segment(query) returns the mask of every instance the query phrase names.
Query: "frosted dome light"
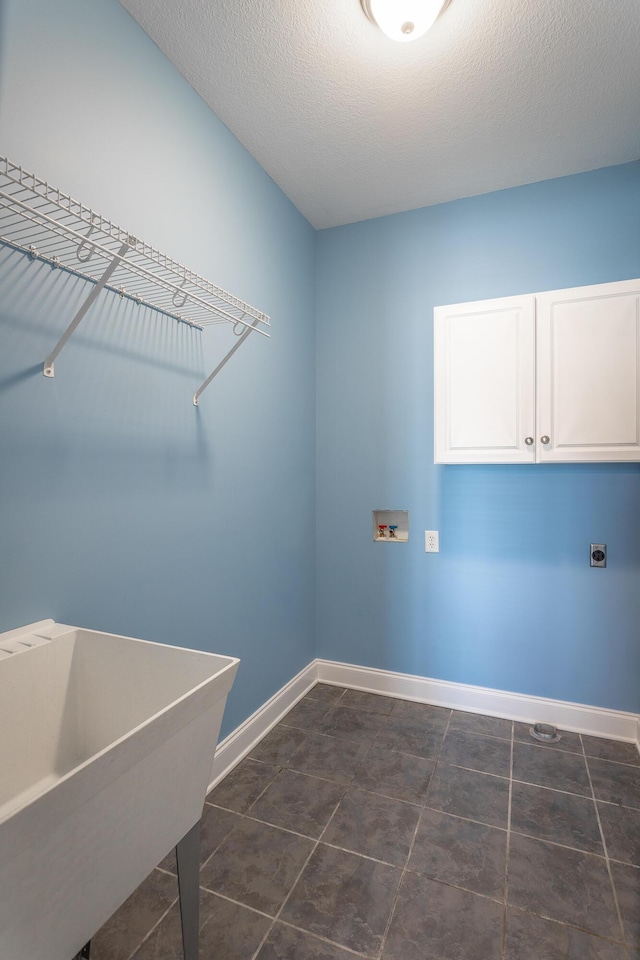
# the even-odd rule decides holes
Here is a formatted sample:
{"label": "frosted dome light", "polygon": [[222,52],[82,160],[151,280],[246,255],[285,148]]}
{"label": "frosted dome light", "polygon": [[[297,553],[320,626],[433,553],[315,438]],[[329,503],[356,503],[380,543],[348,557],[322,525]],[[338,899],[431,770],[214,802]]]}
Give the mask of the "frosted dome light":
{"label": "frosted dome light", "polygon": [[402,42],[412,41],[421,37],[427,32],[447,4],[448,0],[361,0],[362,7],[369,19],[373,22],[391,39]]}

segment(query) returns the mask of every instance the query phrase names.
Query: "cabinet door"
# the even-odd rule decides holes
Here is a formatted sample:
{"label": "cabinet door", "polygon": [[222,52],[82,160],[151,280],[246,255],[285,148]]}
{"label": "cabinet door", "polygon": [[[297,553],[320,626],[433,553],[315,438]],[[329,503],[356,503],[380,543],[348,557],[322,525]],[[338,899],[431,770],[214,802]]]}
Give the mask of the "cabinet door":
{"label": "cabinet door", "polygon": [[439,307],[434,310],[435,340],[435,463],[506,463],[533,462],[535,458],[534,398],[535,320],[533,295]]}
{"label": "cabinet door", "polygon": [[[640,280],[635,280],[547,292],[537,296],[537,362],[538,366],[537,431],[538,461],[640,461]],[[549,438],[546,444],[540,438]]]}

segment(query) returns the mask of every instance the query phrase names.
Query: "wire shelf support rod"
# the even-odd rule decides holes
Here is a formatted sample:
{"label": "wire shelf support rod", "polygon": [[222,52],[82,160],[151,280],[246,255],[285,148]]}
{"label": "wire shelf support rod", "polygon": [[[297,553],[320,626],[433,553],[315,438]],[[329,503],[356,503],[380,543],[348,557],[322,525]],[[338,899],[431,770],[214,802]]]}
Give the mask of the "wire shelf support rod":
{"label": "wire shelf support rod", "polygon": [[125,241],[91,291],[54,348],[44,362],[43,371],[44,376],[51,378],[55,377],[54,361],[59,354],[105,286],[116,268],[131,246]]}

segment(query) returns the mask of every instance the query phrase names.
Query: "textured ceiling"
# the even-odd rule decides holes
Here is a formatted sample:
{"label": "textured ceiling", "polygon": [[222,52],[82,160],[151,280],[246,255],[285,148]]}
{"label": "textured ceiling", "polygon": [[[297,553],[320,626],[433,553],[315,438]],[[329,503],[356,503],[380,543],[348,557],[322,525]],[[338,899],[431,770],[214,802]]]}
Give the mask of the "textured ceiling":
{"label": "textured ceiling", "polygon": [[359,0],[120,0],[195,89],[316,228],[327,227],[640,158],[640,0],[453,0],[429,33],[413,43],[401,44],[387,39],[363,14]]}

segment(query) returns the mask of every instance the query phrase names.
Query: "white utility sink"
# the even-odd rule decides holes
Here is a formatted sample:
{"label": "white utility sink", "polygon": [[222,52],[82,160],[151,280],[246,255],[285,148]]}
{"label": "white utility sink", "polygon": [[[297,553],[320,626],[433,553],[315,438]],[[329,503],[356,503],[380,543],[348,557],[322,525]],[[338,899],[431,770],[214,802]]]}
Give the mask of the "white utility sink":
{"label": "white utility sink", "polygon": [[0,635],[0,959],[5,960],[71,960],[170,849],[198,823],[208,786],[224,707],[239,663],[238,659],[56,624],[50,619]]}

